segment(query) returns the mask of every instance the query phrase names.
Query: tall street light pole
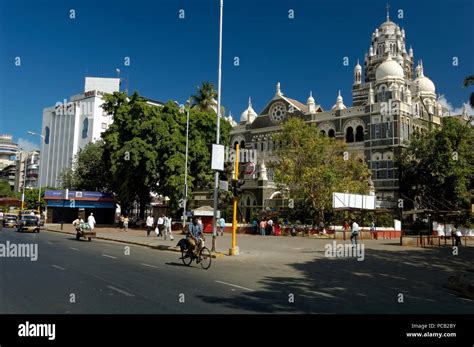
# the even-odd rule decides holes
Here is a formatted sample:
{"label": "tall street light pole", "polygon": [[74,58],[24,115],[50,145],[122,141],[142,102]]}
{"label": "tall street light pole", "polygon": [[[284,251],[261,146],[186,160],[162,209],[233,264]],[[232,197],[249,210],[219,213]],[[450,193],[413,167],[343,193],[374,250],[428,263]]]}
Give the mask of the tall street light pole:
{"label": "tall street light pole", "polygon": [[[26,158],[24,162],[24,170],[23,179],[22,196],[21,211],[22,213],[24,209],[25,195],[26,177],[26,169],[28,161],[28,156],[29,158],[28,152],[26,152]],[[21,164],[21,158],[22,156],[20,154],[20,166]]]}
{"label": "tall street light pole", "polygon": [[[38,194],[38,213],[41,214],[41,191],[40,176],[39,171],[40,173],[40,157],[41,153],[39,153],[38,156],[38,174],[37,178]],[[30,131],[26,132],[31,135],[38,136],[40,137],[43,142],[44,138],[44,135]]]}
{"label": "tall street light pole", "polygon": [[189,120],[191,103],[191,99],[188,99],[187,103],[187,110],[186,131],[186,140],[185,161],[185,182],[184,187],[183,208],[183,230],[186,225],[186,207],[187,203],[188,187],[188,183],[187,179],[188,175],[188,160],[189,138]]}
{"label": "tall street light pole", "polygon": [[[218,94],[217,117],[216,145],[220,143],[220,132],[221,92],[222,58],[222,38],[223,16],[223,0],[220,0],[220,14],[219,37],[219,48],[218,71]],[[215,174],[214,190],[213,213],[213,228],[212,247],[211,251],[216,252],[215,246],[217,234],[217,213],[218,203],[219,173],[216,169]]]}

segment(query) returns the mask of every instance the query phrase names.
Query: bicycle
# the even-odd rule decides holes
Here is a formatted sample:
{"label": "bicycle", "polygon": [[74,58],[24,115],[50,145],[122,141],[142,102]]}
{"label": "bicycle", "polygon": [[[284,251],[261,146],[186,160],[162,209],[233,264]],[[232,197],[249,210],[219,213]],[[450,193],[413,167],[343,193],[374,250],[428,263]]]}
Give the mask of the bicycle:
{"label": "bicycle", "polygon": [[193,252],[188,249],[183,249],[182,252],[182,258],[181,256],[182,261],[185,266],[190,266],[194,259],[198,265],[199,263],[203,269],[208,270],[211,265],[211,260],[212,258],[210,250],[204,246],[204,242],[205,241],[201,240],[201,246],[198,250],[198,254],[196,256],[196,252]]}

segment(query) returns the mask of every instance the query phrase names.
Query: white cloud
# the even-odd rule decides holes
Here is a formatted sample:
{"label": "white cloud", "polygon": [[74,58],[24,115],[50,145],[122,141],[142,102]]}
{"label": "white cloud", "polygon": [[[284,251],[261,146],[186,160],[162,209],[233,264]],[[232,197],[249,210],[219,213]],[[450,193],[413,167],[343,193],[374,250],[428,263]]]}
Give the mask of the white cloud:
{"label": "white cloud", "polygon": [[40,149],[38,145],[28,140],[23,138],[19,138],[17,144],[18,142],[18,147],[25,151],[29,151],[38,150]]}
{"label": "white cloud", "polygon": [[452,115],[462,115],[464,106],[468,107],[467,108],[468,115],[474,115],[474,110],[471,106],[470,108],[469,102],[464,103],[459,107],[454,107],[447,99],[444,95],[440,95],[439,100],[440,103],[449,110],[449,114]]}

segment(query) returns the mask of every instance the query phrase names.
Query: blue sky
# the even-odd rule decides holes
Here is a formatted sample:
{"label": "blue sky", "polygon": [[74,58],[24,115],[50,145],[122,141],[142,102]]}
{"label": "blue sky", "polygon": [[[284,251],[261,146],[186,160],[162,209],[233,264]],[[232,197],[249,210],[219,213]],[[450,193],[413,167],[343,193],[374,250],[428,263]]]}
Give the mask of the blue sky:
{"label": "blue sky", "polygon": [[[129,77],[129,91],[137,90],[144,96],[163,101],[171,99],[183,102],[204,79],[217,84],[219,0],[115,0],[54,0],[48,1],[0,0],[0,133],[12,134],[23,146],[28,146],[27,141],[38,143],[38,138],[27,135],[26,130],[40,131],[43,108],[83,91],[85,76],[116,77],[115,69],[120,67],[123,77]],[[285,95],[305,102],[311,89],[317,102],[327,109],[333,105],[339,88],[346,104],[351,104],[351,88],[353,81],[353,67],[358,57],[362,61],[370,43],[371,34],[385,19],[385,1],[299,0],[224,0],[222,103],[237,121],[251,96],[255,110],[259,113],[274,94],[276,81],[280,81]],[[473,39],[474,27],[471,17],[474,9],[473,0],[435,1],[391,1],[391,18],[406,30],[407,46],[413,45],[415,60],[423,59],[425,74],[432,79],[439,94],[443,94],[454,109],[462,106],[471,91],[462,87],[463,77],[474,73]],[[185,19],[179,19],[179,9],[185,9]],[[458,57],[459,66],[452,66],[452,57]],[[75,20],[69,19],[70,9],[75,9]],[[350,66],[343,66],[344,56],[349,57]],[[21,57],[21,67],[15,66],[15,57]],[[294,10],[294,19],[287,18],[289,9]],[[396,18],[399,9],[403,10],[404,19]],[[124,66],[124,57],[130,57],[130,66]],[[240,66],[234,66],[234,57],[239,57]]]}

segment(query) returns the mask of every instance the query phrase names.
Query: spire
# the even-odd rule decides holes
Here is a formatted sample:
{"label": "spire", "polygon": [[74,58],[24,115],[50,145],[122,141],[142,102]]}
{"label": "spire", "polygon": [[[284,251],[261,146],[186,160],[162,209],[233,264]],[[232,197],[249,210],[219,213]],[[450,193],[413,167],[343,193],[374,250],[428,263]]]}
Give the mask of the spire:
{"label": "spire", "polygon": [[280,83],[281,82],[277,82],[276,89],[276,96],[281,96],[284,94],[281,92]]}
{"label": "spire", "polygon": [[249,108],[253,108],[252,107],[251,97],[249,97],[249,103],[248,101]]}
{"label": "spire", "polygon": [[316,108],[315,101],[312,95],[312,91],[310,91],[310,95],[307,100],[308,111],[311,115],[312,114],[316,113]]}
{"label": "spire", "polygon": [[389,14],[390,6],[388,2],[386,5],[386,14],[387,22],[390,21]]}

